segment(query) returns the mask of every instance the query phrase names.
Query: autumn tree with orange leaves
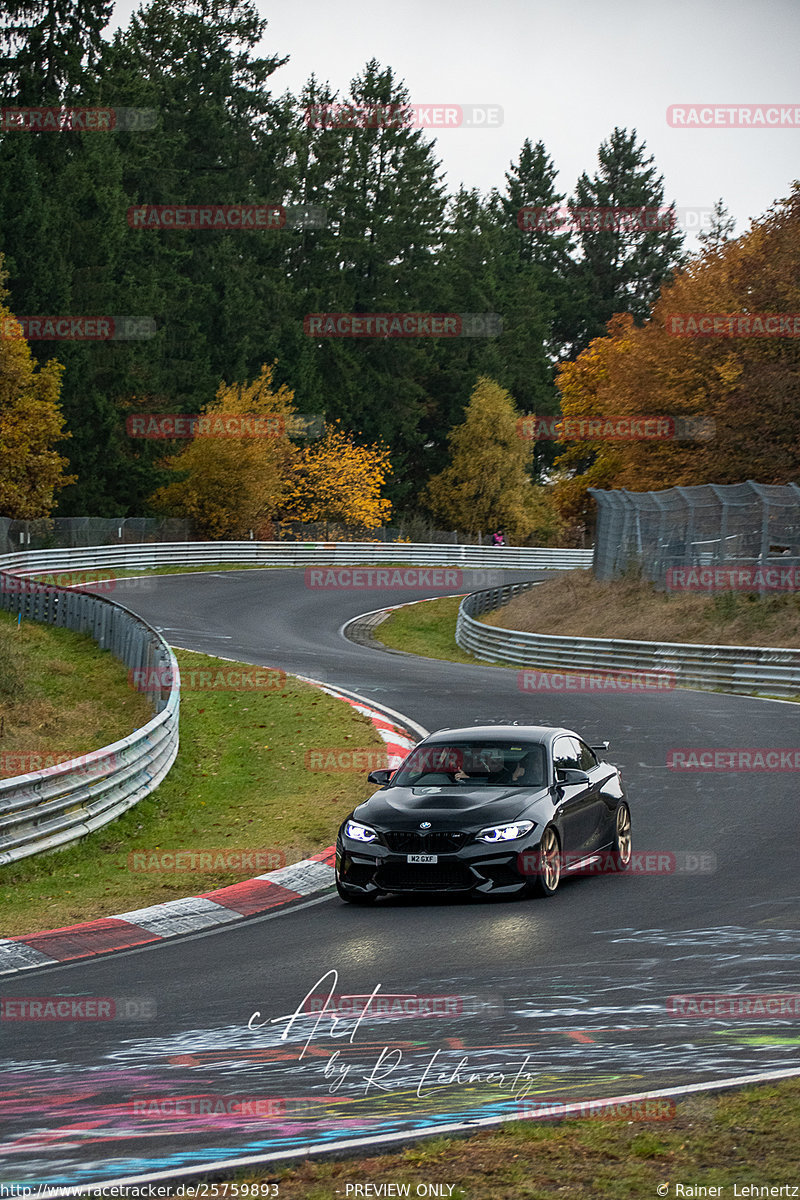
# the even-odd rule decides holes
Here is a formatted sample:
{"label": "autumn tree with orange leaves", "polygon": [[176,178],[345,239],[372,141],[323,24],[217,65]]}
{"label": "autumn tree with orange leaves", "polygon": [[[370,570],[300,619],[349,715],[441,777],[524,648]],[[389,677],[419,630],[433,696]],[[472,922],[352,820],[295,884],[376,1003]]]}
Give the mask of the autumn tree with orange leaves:
{"label": "autumn tree with orange leaves", "polygon": [[741,237],[707,246],[661,293],[645,326],[636,328],[630,315],[618,314],[609,323],[607,336],[594,339],[575,361],[560,366],[557,379],[565,418],[655,416],[695,422],[695,440],[570,442],[555,464],[564,474],[555,489],[555,501],[563,517],[571,524],[585,520],[590,509],[587,487],[622,488],[639,491],[705,483],[729,484],[751,479],[763,483],[784,483],[797,478],[800,464],[800,336],[684,336],[687,314],[800,314],[800,184],[795,184],[791,196],[775,205]]}
{"label": "autumn tree with orange leaves", "polygon": [[6,294],[2,286],[4,275],[0,272],[0,515],[16,519],[29,520],[48,516],[53,508],[57,491],[75,479],[64,474],[68,461],[53,448],[59,442],[70,435],[64,431],[64,419],[59,403],[62,368],[54,359],[37,369],[28,342],[24,339],[22,327],[1,300]]}
{"label": "autumn tree with orange leaves", "polygon": [[306,522],[325,522],[327,537],[332,526],[356,525],[368,529],[378,528],[390,517],[391,501],[381,496],[381,487],[392,470],[387,447],[380,444],[361,446],[354,441],[353,435],[343,430],[338,422],[326,424],[323,438],[299,451],[293,469],[293,480],[282,505],[286,518]]}
{"label": "autumn tree with orange leaves", "polygon": [[[220,384],[215,400],[204,408],[210,433],[197,436],[163,464],[179,478],[159,489],[149,500],[157,511],[192,519],[198,533],[211,539],[244,538],[253,529],[257,535],[271,532],[268,525],[286,493],[297,448],[290,442],[291,433],[302,426],[295,416],[292,391],[284,385],[273,387],[274,365],[263,365],[259,377],[249,384]],[[262,417],[261,427],[268,436],[226,436],[226,417]],[[237,428],[236,422],[228,422],[228,427]]]}

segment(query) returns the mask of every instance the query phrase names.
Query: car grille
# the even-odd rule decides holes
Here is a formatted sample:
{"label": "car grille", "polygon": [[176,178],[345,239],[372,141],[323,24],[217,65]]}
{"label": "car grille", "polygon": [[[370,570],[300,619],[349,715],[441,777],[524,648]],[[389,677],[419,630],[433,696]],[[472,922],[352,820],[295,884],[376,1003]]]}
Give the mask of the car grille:
{"label": "car grille", "polygon": [[389,890],[465,890],[475,886],[477,880],[467,867],[459,863],[444,864],[388,864],[379,869],[375,881],[377,886]]}
{"label": "car grille", "polygon": [[441,853],[454,852],[460,849],[467,841],[467,834],[460,832],[431,832],[424,835],[414,831],[390,831],[382,834],[385,843],[393,852],[406,853]]}

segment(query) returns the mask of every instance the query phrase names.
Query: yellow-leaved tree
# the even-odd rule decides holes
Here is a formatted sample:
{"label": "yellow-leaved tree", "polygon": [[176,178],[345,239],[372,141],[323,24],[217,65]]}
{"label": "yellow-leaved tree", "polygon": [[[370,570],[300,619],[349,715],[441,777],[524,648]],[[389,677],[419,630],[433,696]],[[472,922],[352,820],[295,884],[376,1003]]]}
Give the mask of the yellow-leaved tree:
{"label": "yellow-leaved tree", "polygon": [[539,544],[553,544],[560,539],[560,523],[550,501],[547,489],[533,486],[530,480],[532,442],[520,435],[519,415],[511,395],[492,379],[480,376],[471,395],[463,423],[453,428],[449,435],[451,462],[441,473],[430,480],[420,498],[436,518],[450,527],[474,533],[502,529],[511,541],[520,543],[532,538]]}
{"label": "yellow-leaved tree", "polygon": [[[257,538],[270,533],[269,524],[284,498],[297,449],[289,439],[295,428],[294,392],[284,385],[273,387],[274,364],[262,366],[258,379],[246,384],[221,384],[214,400],[203,409],[207,431],[199,434],[186,447],[165,461],[165,467],[181,477],[154,492],[149,501],[157,511],[191,519],[198,533],[210,539],[236,539],[246,537],[251,529]],[[232,436],[230,431],[249,429],[261,430],[257,436]],[[236,421],[239,417],[262,418],[258,421]]]}
{"label": "yellow-leaved tree", "polygon": [[70,435],[64,432],[64,418],[59,406],[62,366],[53,359],[37,370],[28,344],[22,336],[22,327],[1,300],[6,295],[0,274],[0,515],[21,520],[30,520],[48,516],[53,508],[56,491],[75,481],[74,477],[63,474],[68,460],[53,449],[54,444]]}
{"label": "yellow-leaved tree", "polygon": [[356,443],[352,434],[342,430],[339,421],[326,423],[323,437],[299,451],[293,466],[293,480],[284,500],[283,510],[287,518],[305,522],[326,522],[326,538],[333,527],[353,525],[368,529],[379,528],[391,515],[391,502],[381,495],[382,486],[392,470],[387,447],[380,444],[361,446]]}

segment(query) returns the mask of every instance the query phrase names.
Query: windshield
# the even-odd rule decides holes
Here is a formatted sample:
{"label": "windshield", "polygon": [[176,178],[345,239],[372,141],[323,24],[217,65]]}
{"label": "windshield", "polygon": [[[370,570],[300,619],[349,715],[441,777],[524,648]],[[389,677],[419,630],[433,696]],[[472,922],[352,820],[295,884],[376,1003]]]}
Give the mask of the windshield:
{"label": "windshield", "polygon": [[540,743],[498,742],[458,742],[420,746],[413,752],[391,780],[391,786],[406,786],[467,785],[471,787],[545,787],[546,781],[544,748]]}

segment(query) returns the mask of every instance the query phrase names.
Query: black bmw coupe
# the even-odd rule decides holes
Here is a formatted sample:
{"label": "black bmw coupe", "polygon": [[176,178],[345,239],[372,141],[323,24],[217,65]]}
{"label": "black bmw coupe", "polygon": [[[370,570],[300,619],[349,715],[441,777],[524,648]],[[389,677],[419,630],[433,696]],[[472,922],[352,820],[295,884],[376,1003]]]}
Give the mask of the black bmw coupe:
{"label": "black bmw coupe", "polygon": [[564,875],[626,870],[632,857],[630,812],[618,769],[601,759],[608,745],[590,747],[575,732],[561,727],[498,725],[439,730],[422,740],[396,770],[373,771],[367,778],[380,788],[342,823],[336,842],[336,887],[343,900],[364,904],[390,893],[451,892],[502,895],[533,893],[552,897]]}

